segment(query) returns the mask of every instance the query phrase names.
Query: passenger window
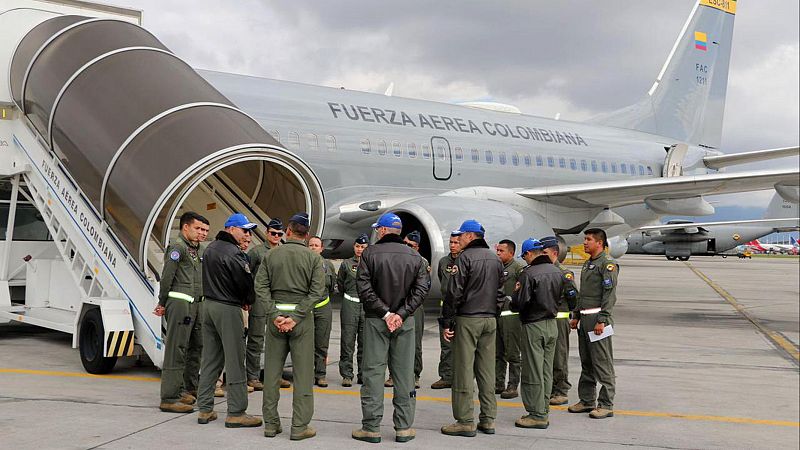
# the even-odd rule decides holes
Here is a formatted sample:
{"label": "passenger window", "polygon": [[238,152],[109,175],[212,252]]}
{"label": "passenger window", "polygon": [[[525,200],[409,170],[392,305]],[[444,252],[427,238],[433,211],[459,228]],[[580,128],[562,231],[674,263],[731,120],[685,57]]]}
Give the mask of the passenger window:
{"label": "passenger window", "polygon": [[536,156],[536,165],[537,167],[541,167],[544,165],[543,158],[540,156]]}
{"label": "passenger window", "polygon": [[407,145],[407,149],[409,158],[414,159],[417,157],[417,153],[416,144],[410,141]]}
{"label": "passenger window", "polygon": [[486,150],[485,153],[485,159],[486,163],[491,164],[493,163],[493,154],[491,150]]}
{"label": "passenger window", "polygon": [[597,172],[598,170],[598,165],[596,160],[592,160],[591,162],[591,166],[592,172]]}
{"label": "passenger window", "polygon": [[523,160],[524,158],[524,162],[525,166],[530,167],[532,166],[532,163],[531,156],[527,154],[525,154]]}
{"label": "passenger window", "polygon": [[580,160],[581,170],[585,172],[588,171],[588,167],[587,162],[586,160]]}
{"label": "passenger window", "polygon": [[602,161],[601,164],[601,168],[602,172],[607,173],[608,171],[608,165],[606,161]]}
{"label": "passenger window", "polygon": [[473,163],[478,163],[480,159],[479,156],[479,152],[478,150],[473,148],[470,152],[471,152],[471,158]]}
{"label": "passenger window", "polygon": [[519,156],[519,154],[515,152],[515,153],[512,154],[512,163],[514,166],[518,166],[520,161]]}
{"label": "passenger window", "polygon": [[645,170],[644,166],[640,165],[639,166],[639,174],[642,176],[646,175],[645,174]]}
{"label": "passenger window", "polygon": [[506,165],[507,161],[506,153],[501,151],[501,152],[498,153],[498,160],[501,165]]}
{"label": "passenger window", "polygon": [[393,141],[392,143],[393,153],[395,157],[402,157],[402,149],[401,144],[397,141]]}
{"label": "passenger window", "polygon": [[547,163],[548,167],[553,168],[555,167],[555,161],[553,157],[552,156],[548,156],[547,159]]}
{"label": "passenger window", "polygon": [[629,171],[630,175],[635,176],[636,174],[636,167],[634,164],[630,164],[629,167]]}
{"label": "passenger window", "polygon": [[298,133],[294,132],[290,132],[288,135],[288,145],[289,149],[294,150],[299,150],[300,146],[300,142]]}
{"label": "passenger window", "polygon": [[611,165],[611,172],[613,173],[617,173],[617,164],[614,162],[612,162]]}
{"label": "passenger window", "polygon": [[445,160],[446,158],[446,154],[444,146],[441,144],[437,144],[436,147],[436,151],[437,157],[441,160]]}
{"label": "passenger window", "polygon": [[367,155],[371,153],[370,141],[367,139],[362,139],[361,142],[361,148],[362,154]]}
{"label": "passenger window", "polygon": [[318,139],[316,135],[311,133],[310,133],[306,135],[307,144],[310,151],[315,151],[319,150],[318,143]]}
{"label": "passenger window", "polygon": [[431,157],[431,150],[429,144],[422,144],[421,147],[422,153],[422,157],[425,159],[430,159]]}
{"label": "passenger window", "polygon": [[566,167],[566,162],[565,158],[561,157],[563,158],[559,158],[559,166],[560,168],[565,169]]}
{"label": "passenger window", "polygon": [[385,141],[383,140],[379,140],[377,144],[377,154],[380,156],[386,156],[387,152],[387,145]]}
{"label": "passenger window", "polygon": [[621,163],[620,167],[621,169],[621,173],[623,174],[627,174],[627,165],[625,163]]}
{"label": "passenger window", "polygon": [[326,138],[326,142],[327,150],[330,152],[335,152],[336,150],[336,140],[334,136],[330,135],[329,134]]}
{"label": "passenger window", "polygon": [[280,142],[280,133],[276,130],[271,130],[267,132],[277,141]]}
{"label": "passenger window", "polygon": [[463,153],[463,149],[460,147],[455,147],[455,157],[456,161],[463,161],[463,157],[464,157]]}

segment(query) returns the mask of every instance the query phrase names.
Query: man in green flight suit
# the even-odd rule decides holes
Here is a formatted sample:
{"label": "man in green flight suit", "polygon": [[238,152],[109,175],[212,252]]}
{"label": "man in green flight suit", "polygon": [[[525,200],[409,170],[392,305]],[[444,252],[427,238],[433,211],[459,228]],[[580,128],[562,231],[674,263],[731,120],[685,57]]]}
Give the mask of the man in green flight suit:
{"label": "man in green flight suit", "polygon": [[201,316],[200,312],[202,297],[202,249],[199,244],[207,238],[209,230],[209,221],[195,212],[186,212],[180,216],[180,233],[166,248],[158,298],[159,302],[153,314],[165,317],[166,323],[165,350],[161,381],[161,411],[178,413],[191,412],[196,398],[199,379],[200,358],[202,351]]}
{"label": "man in green flight suit", "polygon": [[[516,244],[512,241],[505,238],[496,245],[496,253],[502,264],[504,280],[503,291],[507,300],[497,319],[495,380],[495,393],[500,394],[503,399],[517,398],[520,379],[521,363],[521,353],[520,344],[522,337],[522,328],[518,313],[512,312],[509,308],[511,296],[514,292],[517,281],[523,269],[523,265],[515,259]],[[508,384],[505,386],[506,370],[508,366]]]}
{"label": "man in green flight suit", "polygon": [[369,239],[366,234],[362,234],[354,242],[354,256],[343,261],[340,266],[337,276],[337,283],[339,291],[343,296],[340,314],[341,326],[341,337],[339,371],[342,378],[342,386],[351,387],[354,379],[353,358],[355,352],[358,369],[357,383],[362,384],[363,338],[365,315],[363,307],[359,299],[356,284],[356,277],[358,265],[363,251],[368,247]]}
{"label": "man in green flight suit", "polygon": [[[246,351],[246,367],[249,387],[257,391],[263,390],[263,384],[260,379],[261,363],[261,357],[264,350],[264,340],[266,325],[266,313],[263,309],[263,305],[256,302],[248,315],[248,331]],[[274,218],[267,224],[266,242],[253,247],[248,253],[251,263],[252,274],[256,274],[264,255],[270,250],[279,246],[284,235],[283,222],[278,218]],[[287,388],[291,386],[290,382],[282,378],[280,388]]]}
{"label": "man in green flight suit", "polygon": [[[584,232],[584,250],[590,257],[583,265],[581,275],[581,295],[569,325],[573,329],[578,329],[581,366],[581,373],[578,386],[579,402],[569,407],[568,411],[574,413],[589,412],[590,418],[601,419],[613,416],[613,401],[615,393],[615,374],[613,362],[612,336],[607,336],[594,342],[590,341],[589,334],[602,335],[606,327],[613,326],[613,310],[616,300],[616,289],[619,266],[604,250],[607,245],[606,233],[600,229],[589,229]],[[596,383],[601,386],[595,407]]]}
{"label": "man in green flight suit", "polygon": [[255,280],[256,302],[262,302],[267,314],[268,323],[265,342],[265,369],[263,399],[264,436],[271,438],[282,432],[278,409],[280,381],[287,355],[291,353],[294,379],[293,410],[290,440],[302,440],[316,436],[316,431],[309,425],[314,411],[313,389],[314,377],[314,307],[319,303],[325,288],[323,258],[306,247],[310,223],[307,213],[298,213],[291,217],[287,227],[287,243],[270,251],[264,256]]}
{"label": "man in green flight suit", "polygon": [[564,286],[558,304],[558,312],[556,318],[558,334],[553,362],[552,390],[549,401],[549,405],[562,405],[568,403],[568,392],[571,387],[568,376],[569,340],[570,329],[569,325],[570,311],[574,310],[577,304],[579,293],[575,284],[574,273],[559,262],[559,242],[556,236],[548,236],[541,239],[544,253],[549,257],[553,265],[560,270],[564,279]]}
{"label": "man in green flight suit", "polygon": [[[451,343],[443,338],[443,328],[440,321],[439,326],[440,356],[438,367],[438,372],[440,379],[431,385],[431,389],[444,389],[451,388],[452,384],[452,350]],[[440,284],[440,292],[443,299],[445,295],[446,286],[455,266],[455,262],[460,252],[460,243],[457,235],[451,233],[449,240],[449,254],[443,257],[439,260],[437,273]],[[443,300],[440,303],[440,308],[443,307]]]}
{"label": "man in green flight suit", "polygon": [[[336,272],[334,267],[330,260],[323,258],[323,269],[325,277],[325,289],[321,297],[319,302],[315,305],[313,313],[314,317],[314,335],[315,349],[314,354],[315,380],[315,384],[320,387],[327,387],[328,383],[326,377],[326,368],[332,323],[332,313],[331,296],[334,294],[336,286]],[[308,239],[308,247],[315,253],[321,255],[323,248],[323,244],[322,239],[318,236],[314,236]]]}

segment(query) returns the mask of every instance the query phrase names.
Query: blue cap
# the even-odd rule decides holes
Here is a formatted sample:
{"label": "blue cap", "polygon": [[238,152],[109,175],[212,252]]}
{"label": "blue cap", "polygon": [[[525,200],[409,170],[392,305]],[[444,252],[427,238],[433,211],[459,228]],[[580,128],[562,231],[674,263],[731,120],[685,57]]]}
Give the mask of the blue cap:
{"label": "blue cap", "polygon": [[413,230],[415,231],[412,231],[406,235],[406,239],[407,239],[416,243],[419,244],[421,243],[421,235],[419,231]]}
{"label": "blue cap", "polygon": [[528,252],[532,250],[541,250],[544,248],[541,241],[531,238],[525,240],[522,244],[521,251],[521,256]]}
{"label": "blue cap", "polygon": [[480,234],[486,233],[484,228],[477,220],[471,219],[463,222],[461,226],[458,230],[454,230],[450,235],[457,236],[467,232],[472,232]]}
{"label": "blue cap", "polygon": [[236,227],[241,228],[246,230],[250,230],[256,228],[257,224],[249,222],[249,221],[245,215],[241,213],[235,213],[228,218],[224,225],[225,228],[232,227]]}
{"label": "blue cap", "polygon": [[398,229],[402,229],[402,222],[399,216],[391,212],[387,212],[380,217],[376,223],[372,224],[372,228],[377,228],[384,227]]}
{"label": "blue cap", "polygon": [[559,247],[559,241],[557,237],[555,236],[547,236],[545,237],[544,237],[539,240],[541,243],[544,249],[556,247],[556,248]]}
{"label": "blue cap", "polygon": [[362,234],[356,238],[355,243],[363,245],[364,244],[368,244],[369,240],[369,237],[366,235],[368,234]]}
{"label": "blue cap", "polygon": [[309,217],[307,213],[303,212],[300,212],[295,214],[290,218],[289,222],[293,222],[298,224],[304,226],[308,227],[310,224]]}

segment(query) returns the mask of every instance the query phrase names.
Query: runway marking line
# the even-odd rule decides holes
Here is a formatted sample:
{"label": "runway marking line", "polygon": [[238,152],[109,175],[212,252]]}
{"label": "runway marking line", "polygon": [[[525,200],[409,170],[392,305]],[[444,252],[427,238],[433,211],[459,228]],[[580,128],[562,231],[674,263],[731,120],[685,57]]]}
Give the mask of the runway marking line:
{"label": "runway marking line", "polygon": [[700,278],[705,282],[734,308],[735,310],[749,321],[776,346],[784,351],[793,359],[795,364],[800,364],[800,352],[796,346],[779,333],[767,328],[748,312],[746,308],[742,305],[728,292],[690,263],[683,262],[688,267]]}
{"label": "runway marking line", "polygon": [[[681,419],[683,420],[761,425],[789,427],[800,428],[800,422],[773,420],[766,420],[736,417],[659,412],[628,410],[622,410],[616,409],[613,414],[621,416],[648,417]],[[159,382],[161,378],[137,376],[115,375],[96,375],[85,373],[26,369],[0,368],[0,373],[34,375],[58,377],[68,377],[149,382]],[[314,393],[325,395],[360,397],[360,390],[342,390],[322,388],[314,388]],[[418,401],[445,403],[450,403],[451,399],[447,397],[417,396]],[[523,409],[522,402],[497,401],[497,406]],[[567,406],[551,406],[551,410],[566,411]],[[392,394],[387,393],[383,396],[388,399],[392,398]],[[280,390],[290,392],[292,388]]]}

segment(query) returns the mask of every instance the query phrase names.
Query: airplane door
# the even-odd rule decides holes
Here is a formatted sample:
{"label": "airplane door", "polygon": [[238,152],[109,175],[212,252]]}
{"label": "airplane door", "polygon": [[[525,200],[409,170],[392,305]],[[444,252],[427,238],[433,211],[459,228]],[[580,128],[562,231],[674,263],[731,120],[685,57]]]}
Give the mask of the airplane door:
{"label": "airplane door", "polygon": [[688,145],[684,144],[678,144],[672,146],[667,153],[663,169],[662,176],[667,177],[681,176],[683,173],[683,165],[684,159],[688,151]]}
{"label": "airplane door", "polygon": [[452,153],[449,143],[445,138],[436,136],[431,138],[432,158],[433,170],[433,176],[435,180],[445,181],[450,179],[452,175]]}

